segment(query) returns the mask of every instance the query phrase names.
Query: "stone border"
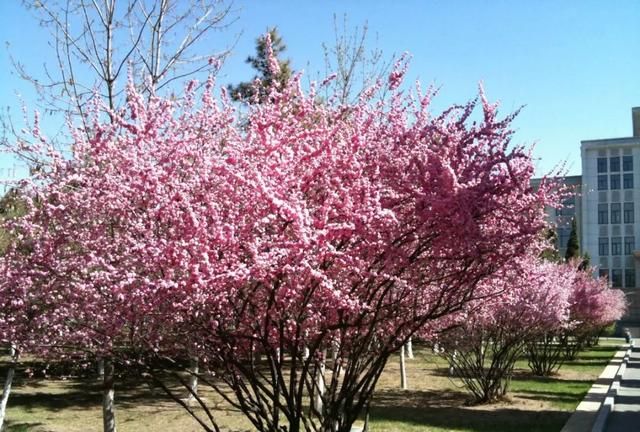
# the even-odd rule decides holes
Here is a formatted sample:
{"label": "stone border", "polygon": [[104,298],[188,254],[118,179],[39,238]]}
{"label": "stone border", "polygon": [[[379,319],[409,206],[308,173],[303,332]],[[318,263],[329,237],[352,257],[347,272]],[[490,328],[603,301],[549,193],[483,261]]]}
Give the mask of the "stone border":
{"label": "stone border", "polygon": [[617,381],[615,392],[619,387],[619,383],[622,376],[620,369],[623,364],[626,366],[631,348],[625,344],[625,349],[616,352],[612,359],[592,386],[581,403],[577,406],[575,411],[561,430],[561,432],[584,432],[595,431],[594,427],[601,415],[605,416],[604,420],[606,423],[606,417],[613,408],[613,400],[609,399],[610,405],[605,409],[605,403],[610,394],[613,384]]}
{"label": "stone border", "polygon": [[623,359],[607,392],[605,399],[600,407],[594,424],[590,432],[604,432],[608,417],[615,407],[615,399],[621,383],[622,378],[627,366],[634,345],[633,340],[626,351]]}

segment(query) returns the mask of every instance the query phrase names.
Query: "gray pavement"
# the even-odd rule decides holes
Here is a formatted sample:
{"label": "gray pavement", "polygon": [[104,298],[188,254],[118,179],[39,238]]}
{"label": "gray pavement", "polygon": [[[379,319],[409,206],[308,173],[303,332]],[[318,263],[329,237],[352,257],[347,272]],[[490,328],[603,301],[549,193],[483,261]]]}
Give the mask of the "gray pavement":
{"label": "gray pavement", "polygon": [[626,369],[623,374],[619,389],[615,398],[615,403],[614,408],[609,417],[606,429],[607,432],[640,432],[640,339],[635,339],[635,346],[632,351]]}

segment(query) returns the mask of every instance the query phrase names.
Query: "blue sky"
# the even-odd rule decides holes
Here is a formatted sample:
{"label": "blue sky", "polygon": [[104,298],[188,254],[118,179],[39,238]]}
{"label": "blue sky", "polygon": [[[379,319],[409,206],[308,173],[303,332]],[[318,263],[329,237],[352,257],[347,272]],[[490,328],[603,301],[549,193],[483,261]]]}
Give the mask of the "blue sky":
{"label": "blue sky", "polygon": [[[246,1],[236,0],[235,5],[239,19],[228,31],[216,34],[214,52],[224,48],[239,34],[239,39],[232,55],[223,68],[219,82],[226,84],[249,79],[253,73],[243,60],[253,52],[255,38],[270,26],[277,26],[288,47],[286,54],[295,69],[313,73],[324,68],[321,43],[333,41],[333,14],[345,15],[352,26],[368,23],[371,45],[377,45],[387,56],[408,51],[413,56],[409,78],[442,87],[433,109],[440,110],[453,103],[461,103],[475,96],[478,82],[482,81],[489,99],[501,101],[503,114],[526,105],[514,124],[516,143],[536,144],[537,172],[540,176],[566,160],[568,174],[580,174],[580,140],[631,135],[631,106],[640,106],[640,2],[634,0],[598,1],[484,1],[480,0],[438,1]],[[11,106],[14,114],[20,114],[16,93],[20,94],[28,106],[34,104],[34,93],[12,73],[5,42],[9,42],[11,52],[32,72],[38,74],[51,52],[47,45],[48,35],[20,5],[18,0],[0,1],[0,66],[1,74],[0,107]],[[14,162],[0,155],[0,178]]]}

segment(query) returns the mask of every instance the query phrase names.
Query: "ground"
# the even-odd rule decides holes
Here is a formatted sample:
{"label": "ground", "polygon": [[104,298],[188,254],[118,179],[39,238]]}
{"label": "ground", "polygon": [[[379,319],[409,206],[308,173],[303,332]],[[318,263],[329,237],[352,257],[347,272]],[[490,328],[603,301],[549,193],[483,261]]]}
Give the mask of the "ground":
{"label": "ground", "polygon": [[[446,363],[426,349],[416,348],[416,359],[408,360],[408,374],[409,390],[400,390],[399,360],[396,356],[389,363],[378,385],[371,411],[371,431],[426,432],[456,431],[461,432],[559,431],[613,355],[620,341],[605,341],[599,346],[579,354],[575,360],[565,364],[557,376],[549,378],[536,378],[529,374],[525,360],[519,361],[508,399],[496,404],[472,407],[467,405],[468,397],[459,381],[448,376]],[[102,430],[100,384],[97,379],[65,379],[25,378],[23,374],[18,374],[7,412],[7,432],[98,432]],[[120,379],[116,389],[116,415],[119,432],[133,431],[137,432],[168,431],[195,432],[201,430],[198,425],[185,411],[163,395],[160,390]],[[239,413],[228,409],[221,403],[215,413],[223,425],[223,430],[236,431],[248,431],[253,430]],[[211,393],[205,393],[210,403],[220,400]]]}

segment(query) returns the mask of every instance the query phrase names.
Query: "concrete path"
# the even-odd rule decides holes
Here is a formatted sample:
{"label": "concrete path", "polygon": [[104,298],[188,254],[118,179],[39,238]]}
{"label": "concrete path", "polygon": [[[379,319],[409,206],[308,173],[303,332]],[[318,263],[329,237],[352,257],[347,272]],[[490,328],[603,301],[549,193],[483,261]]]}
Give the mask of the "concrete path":
{"label": "concrete path", "polygon": [[623,374],[619,389],[615,398],[615,403],[614,408],[609,417],[606,429],[607,432],[625,432],[640,431],[640,339],[635,339],[635,346],[632,351],[626,369]]}

